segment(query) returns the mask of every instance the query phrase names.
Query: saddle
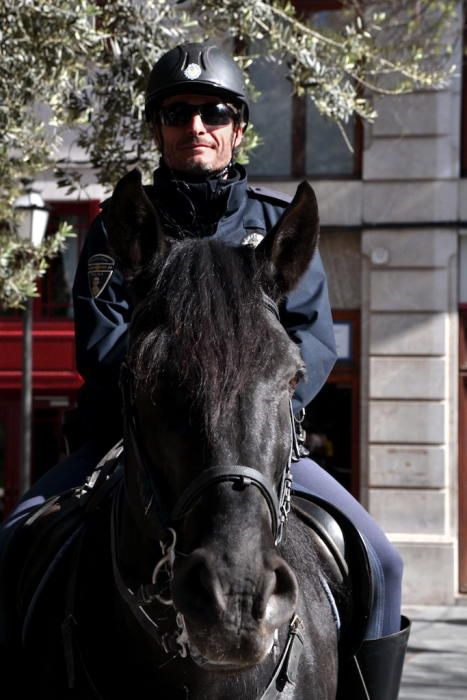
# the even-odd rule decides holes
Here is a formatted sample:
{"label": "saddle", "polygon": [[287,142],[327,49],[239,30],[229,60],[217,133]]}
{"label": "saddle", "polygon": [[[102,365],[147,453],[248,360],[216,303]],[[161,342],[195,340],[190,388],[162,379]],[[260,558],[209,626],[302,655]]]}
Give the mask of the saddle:
{"label": "saddle", "polygon": [[349,519],[337,508],[315,495],[294,491],[292,495],[292,509],[302,522],[313,531],[321,561],[329,578],[328,596],[332,607],[336,606],[339,625],[339,658],[344,659],[352,658],[361,646],[373,604],[374,588],[373,576],[367,544],[361,533]]}
{"label": "saddle", "polygon": [[121,478],[123,470],[120,458],[123,450],[121,440],[105,456],[82,487],[71,489],[49,499],[32,513],[15,532],[4,554],[2,565],[4,578],[15,582],[15,589],[9,593],[10,600],[14,600],[15,615],[21,626],[21,645],[26,647],[29,634],[42,592],[50,580],[57,574],[66,558],[73,550],[73,545],[78,541],[90,514],[98,510],[109,497]]}

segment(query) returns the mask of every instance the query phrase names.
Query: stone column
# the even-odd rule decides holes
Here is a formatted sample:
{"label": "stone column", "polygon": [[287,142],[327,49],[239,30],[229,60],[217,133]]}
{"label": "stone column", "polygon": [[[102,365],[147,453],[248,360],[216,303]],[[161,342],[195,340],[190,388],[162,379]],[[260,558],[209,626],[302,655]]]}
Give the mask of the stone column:
{"label": "stone column", "polygon": [[362,500],[399,549],[405,560],[404,603],[453,603],[457,588],[457,366],[458,362],[457,299],[457,236],[459,167],[459,82],[455,82],[446,90],[378,100],[379,119],[366,132],[363,177],[362,284]]}
{"label": "stone column", "polygon": [[366,462],[363,476],[369,510],[397,545],[405,560],[404,602],[447,603],[453,601],[457,552],[455,532],[457,456],[457,426],[456,349],[457,327],[456,265],[457,233],[452,230],[393,230],[363,231],[362,250],[365,257],[362,307],[367,355],[364,412],[367,418],[366,452]]}

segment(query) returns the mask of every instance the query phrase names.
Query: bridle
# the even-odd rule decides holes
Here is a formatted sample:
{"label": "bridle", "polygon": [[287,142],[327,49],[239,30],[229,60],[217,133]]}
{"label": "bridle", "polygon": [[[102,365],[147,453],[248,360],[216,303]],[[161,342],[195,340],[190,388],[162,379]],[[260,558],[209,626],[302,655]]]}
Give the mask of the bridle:
{"label": "bridle", "polygon": [[[140,624],[165,652],[174,657],[192,655],[183,617],[176,610],[176,629],[170,633],[164,632],[145,609],[155,602],[174,607],[171,597],[165,594],[173,574],[177,537],[177,528],[209,489],[221,483],[231,483],[234,489],[242,491],[249,487],[257,488],[265,500],[271,519],[271,527],[276,547],[281,541],[291,505],[291,488],[292,484],[291,463],[299,459],[300,455],[291,401],[290,404],[290,448],[287,461],[283,468],[279,484],[275,485],[257,469],[243,465],[218,465],[204,470],[188,484],[170,511],[163,500],[157,480],[144,454],[136,413],[133,378],[128,366],[125,362],[122,366],[120,379],[122,391],[126,459],[131,458],[139,476],[138,486],[144,501],[144,518],[142,522],[140,510],[133,509],[132,513],[140,527],[153,539],[158,540],[163,557],[155,564],[151,584],[142,584],[136,592],[127,586],[119,569],[117,532],[119,513],[120,494],[116,494],[113,504],[111,523],[111,541],[113,574],[120,595],[127,604]],[[303,640],[301,620],[295,615],[290,623],[286,644],[272,680],[260,700],[266,700],[277,697],[276,688],[278,677],[283,673],[287,676],[290,662],[295,663],[302,650]],[[280,320],[278,307],[270,297],[263,294],[264,305]]]}

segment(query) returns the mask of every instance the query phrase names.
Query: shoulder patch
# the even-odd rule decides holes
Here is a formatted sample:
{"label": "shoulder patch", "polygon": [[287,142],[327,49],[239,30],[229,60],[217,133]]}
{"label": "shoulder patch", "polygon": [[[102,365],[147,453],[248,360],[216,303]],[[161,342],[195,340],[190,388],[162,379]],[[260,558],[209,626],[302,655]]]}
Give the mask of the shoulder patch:
{"label": "shoulder patch", "polygon": [[257,247],[265,237],[265,231],[260,231],[256,230],[248,233],[241,241],[242,245],[248,245],[253,247]]}
{"label": "shoulder patch", "polygon": [[93,298],[98,298],[104,290],[111,278],[116,264],[114,259],[108,255],[104,254],[95,254],[88,259],[88,279],[90,291]]}
{"label": "shoulder patch", "polygon": [[248,193],[253,197],[263,200],[269,201],[275,204],[280,204],[284,206],[288,205],[292,201],[293,197],[284,193],[271,189],[263,187],[250,185],[248,189]]}

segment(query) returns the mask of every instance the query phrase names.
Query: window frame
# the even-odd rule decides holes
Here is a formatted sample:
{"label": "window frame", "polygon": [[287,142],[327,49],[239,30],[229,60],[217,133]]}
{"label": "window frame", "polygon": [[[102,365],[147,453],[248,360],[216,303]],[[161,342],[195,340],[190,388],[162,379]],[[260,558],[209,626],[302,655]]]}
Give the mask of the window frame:
{"label": "window frame", "polygon": [[[294,95],[292,106],[292,135],[291,172],[294,179],[305,177],[314,180],[325,179],[329,180],[350,179],[362,179],[363,131],[363,123],[359,116],[355,114],[354,139],[353,170],[352,174],[316,176],[306,174],[306,150],[301,142],[301,135],[306,134],[307,98]],[[339,10],[343,8],[343,3],[338,0],[292,0],[298,13],[309,14],[314,12]]]}
{"label": "window frame", "polygon": [[[362,176],[362,172],[364,133],[363,120],[355,114],[353,166],[352,172],[339,174],[333,173],[313,174],[307,173],[306,162],[307,158],[306,149],[306,140],[309,136],[306,128],[307,118],[307,109],[308,97],[294,94],[291,99],[290,167],[290,175],[286,176],[267,175],[260,173],[253,178],[264,181],[308,179],[312,181],[321,180],[359,180]],[[308,14],[313,12],[341,10],[344,4],[338,0],[292,0],[298,14]]]}
{"label": "window frame", "polygon": [[467,22],[464,21],[467,16],[467,1],[464,0],[463,5],[464,22],[463,31],[462,71],[461,92],[461,106],[460,161],[460,165],[461,177],[467,177],[467,57],[466,53],[467,45]]}

